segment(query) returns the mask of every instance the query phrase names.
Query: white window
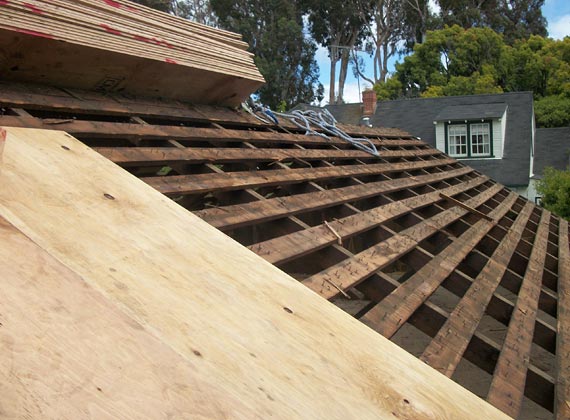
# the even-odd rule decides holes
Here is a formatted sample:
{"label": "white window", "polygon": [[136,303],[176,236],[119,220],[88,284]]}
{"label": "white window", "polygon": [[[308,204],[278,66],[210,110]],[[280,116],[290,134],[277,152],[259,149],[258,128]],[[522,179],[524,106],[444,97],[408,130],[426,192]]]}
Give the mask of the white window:
{"label": "white window", "polygon": [[476,157],[481,156],[489,156],[491,153],[490,146],[491,148],[490,139],[490,128],[488,123],[480,123],[476,124],[470,124],[471,150],[471,155]]}
{"label": "white window", "polygon": [[451,157],[460,158],[493,158],[493,124],[489,121],[478,120],[480,121],[465,121],[465,123],[452,123],[451,121],[445,124],[447,140],[446,151]]}
{"label": "white window", "polygon": [[453,157],[465,157],[468,155],[467,134],[467,124],[454,124],[448,126],[448,141],[449,155]]}

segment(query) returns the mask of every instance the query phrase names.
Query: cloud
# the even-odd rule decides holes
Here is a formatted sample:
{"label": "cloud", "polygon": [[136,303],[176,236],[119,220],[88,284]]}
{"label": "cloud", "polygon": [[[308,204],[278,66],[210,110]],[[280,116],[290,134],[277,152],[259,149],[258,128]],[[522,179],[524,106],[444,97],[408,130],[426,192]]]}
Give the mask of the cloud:
{"label": "cloud", "polygon": [[[346,85],[345,83],[344,94],[344,99],[345,103],[357,103],[361,102],[360,95],[360,90],[357,83],[347,83]],[[362,85],[361,83],[361,87],[362,89]]]}
{"label": "cloud", "polygon": [[[364,88],[362,84],[361,84],[359,89],[358,83],[345,83],[344,94],[344,99],[345,103],[361,103],[360,93],[360,89]],[[329,86],[325,86],[324,99],[319,105],[323,106],[324,105],[328,104],[329,94]]]}
{"label": "cloud", "polygon": [[429,0],[429,6],[430,10],[437,14],[441,13],[440,12],[440,7],[438,3],[434,0]]}
{"label": "cloud", "polygon": [[330,60],[328,54],[328,49],[320,45],[318,45],[315,55],[315,59],[320,62],[327,62]]}
{"label": "cloud", "polygon": [[555,39],[562,39],[566,36],[570,36],[570,14],[566,14],[559,17],[553,20],[548,26],[549,36]]}

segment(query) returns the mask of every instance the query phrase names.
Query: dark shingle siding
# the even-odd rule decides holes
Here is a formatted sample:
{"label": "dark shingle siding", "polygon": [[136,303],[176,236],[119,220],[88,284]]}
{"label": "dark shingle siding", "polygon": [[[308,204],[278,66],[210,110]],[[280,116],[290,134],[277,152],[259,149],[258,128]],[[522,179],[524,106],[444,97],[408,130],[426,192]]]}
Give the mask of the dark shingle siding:
{"label": "dark shingle siding", "polygon": [[445,107],[434,119],[436,121],[445,121],[447,120],[452,121],[465,120],[501,118],[504,114],[507,107],[506,103],[501,102],[499,103],[473,104],[471,105],[457,105]]}
{"label": "dark shingle siding", "polygon": [[533,170],[535,177],[541,177],[545,168],[549,166],[559,170],[567,170],[570,162],[570,127],[563,127],[561,128],[542,128],[536,130],[535,139],[535,154]]}
{"label": "dark shingle siding", "polygon": [[345,124],[359,125],[361,120],[363,107],[362,103],[354,103],[352,104],[332,105],[328,105],[325,107],[335,118],[338,122]]}

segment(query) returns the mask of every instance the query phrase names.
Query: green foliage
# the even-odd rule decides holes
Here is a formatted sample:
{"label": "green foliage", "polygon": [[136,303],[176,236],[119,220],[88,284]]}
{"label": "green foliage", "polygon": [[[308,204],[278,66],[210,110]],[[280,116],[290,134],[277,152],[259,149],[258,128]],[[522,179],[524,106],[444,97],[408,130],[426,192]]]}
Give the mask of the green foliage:
{"label": "green foliage", "polygon": [[502,87],[498,85],[496,78],[492,74],[488,73],[481,75],[475,73],[473,78],[474,86],[474,94],[498,94],[504,92]]}
{"label": "green foliage", "polygon": [[[504,60],[504,51],[506,47],[500,35],[488,28],[473,28],[466,30],[456,25],[442,30],[429,32],[425,43],[416,45],[413,54],[405,58],[403,63],[396,64],[397,76],[403,87],[403,96],[422,96],[430,88],[428,95],[432,95],[436,92],[446,95],[464,95],[478,93],[500,92],[502,90],[497,81],[506,74],[506,64]],[[433,89],[437,85],[442,89]]]}
{"label": "green foliage", "polygon": [[180,17],[211,26],[217,26],[217,17],[213,12],[210,0],[173,0],[173,13]]}
{"label": "green foliage", "polygon": [[553,168],[549,167],[545,169],[543,179],[538,182],[537,187],[537,191],[542,197],[542,203],[543,207],[557,215],[566,219],[570,219],[570,170],[562,171],[556,170]]}
{"label": "green foliage", "polygon": [[548,128],[568,126],[570,125],[570,98],[559,95],[552,95],[538,100],[534,102],[535,115],[537,126]]}
{"label": "green foliage", "polygon": [[507,59],[510,66],[509,78],[506,82],[506,89],[510,91],[521,90],[532,90],[537,98],[561,94],[570,97],[570,37],[560,41],[533,36],[526,41],[518,41],[513,47],[508,49]]}
{"label": "green foliage", "polygon": [[443,86],[433,85],[435,86],[431,86],[423,92],[421,93],[421,97],[425,98],[429,98],[446,96],[444,91],[444,87]]}
{"label": "green foliage", "polygon": [[492,2],[485,0],[481,1],[473,0],[439,0],[438,2],[441,9],[442,19],[444,24],[450,26],[457,25],[466,28],[470,28],[476,26],[480,27],[485,26],[488,22],[487,16],[493,13],[493,6]]}
{"label": "green foliage", "polygon": [[345,46],[352,38],[354,30],[356,29],[357,38],[354,42],[362,38],[366,30],[358,12],[359,3],[354,0],[303,0],[302,7],[307,14],[310,32],[316,42],[327,48],[334,44]]}
{"label": "green foliage", "polygon": [[285,112],[287,109],[287,104],[283,99],[276,108],[275,110],[278,112]]}
{"label": "green foliage", "polygon": [[267,82],[258,92],[261,102],[276,110],[284,100],[287,108],[302,102],[309,103],[316,99],[320,100],[323,95],[323,88],[318,81],[318,67],[314,57],[317,46],[303,35],[302,13],[296,1],[280,0],[238,0],[211,0],[212,7],[217,16],[222,27],[242,34],[243,38],[250,46],[249,50],[255,54],[255,62]]}
{"label": "green foliage", "polygon": [[401,82],[397,78],[393,77],[389,77],[384,83],[380,82],[376,83],[373,88],[376,93],[378,100],[390,100],[397,99],[402,88]]}
{"label": "green foliage", "polygon": [[443,89],[445,96],[451,96],[470,95],[474,94],[474,85],[471,77],[463,76],[452,76],[447,85]]}
{"label": "green foliage", "polygon": [[510,45],[517,40],[523,39],[527,39],[530,35],[547,36],[547,22],[545,18],[542,14],[542,10],[545,0],[497,0],[498,5],[490,20],[490,27],[503,34],[506,42]]}

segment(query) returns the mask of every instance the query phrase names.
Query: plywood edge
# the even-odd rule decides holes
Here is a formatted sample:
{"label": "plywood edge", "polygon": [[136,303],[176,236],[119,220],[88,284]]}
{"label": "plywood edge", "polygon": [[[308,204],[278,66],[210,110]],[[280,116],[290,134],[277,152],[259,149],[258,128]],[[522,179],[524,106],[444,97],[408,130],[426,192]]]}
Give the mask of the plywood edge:
{"label": "plywood edge", "polygon": [[[0,163],[1,165],[2,161],[3,152],[6,140],[7,134],[6,130],[2,128],[0,128]],[[0,169],[1,171],[1,167]]]}
{"label": "plywood edge", "polygon": [[[126,309],[139,323],[154,329],[161,340],[180,354],[190,357],[197,351],[202,357],[196,368],[196,378],[216,378],[217,386],[233,396],[237,395],[246,405],[265,409],[277,418],[413,418],[506,418],[502,413],[385,339],[310,291],[282,272],[63,132],[10,128],[0,180],[0,214],[46,251],[83,278],[115,305]],[[229,417],[247,417],[247,413],[230,413]],[[258,399],[261,387],[266,400]]]}

